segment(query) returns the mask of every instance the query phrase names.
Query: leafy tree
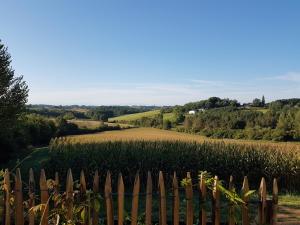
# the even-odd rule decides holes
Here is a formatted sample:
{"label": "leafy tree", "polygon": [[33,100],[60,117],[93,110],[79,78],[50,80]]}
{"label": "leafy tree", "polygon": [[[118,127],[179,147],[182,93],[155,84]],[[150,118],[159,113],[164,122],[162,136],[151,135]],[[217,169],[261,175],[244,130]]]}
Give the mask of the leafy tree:
{"label": "leafy tree", "polygon": [[300,139],[300,110],[298,110],[298,111],[295,115],[295,137],[296,139]]}
{"label": "leafy tree", "polygon": [[13,134],[18,122],[18,120],[24,110],[28,95],[28,88],[26,84],[23,80],[22,76],[16,77],[14,71],[11,66],[11,57],[3,43],[2,43],[0,39],[0,122],[1,126],[0,133],[0,142],[1,156],[0,161],[7,159],[11,151],[14,147]]}
{"label": "leafy tree", "polygon": [[64,114],[63,118],[67,120],[70,120],[75,119],[75,115],[71,112],[68,112]]}
{"label": "leafy tree", "polygon": [[163,123],[163,129],[168,130],[172,128],[172,124],[170,120],[164,120]]}
{"label": "leafy tree", "polygon": [[260,107],[262,104],[261,100],[257,98],[255,98],[252,103],[252,106],[256,107]]}
{"label": "leafy tree", "polygon": [[263,94],[261,102],[261,106],[263,106],[264,107],[266,103],[265,102],[265,98]]}
{"label": "leafy tree", "polygon": [[283,140],[291,140],[294,136],[295,132],[294,127],[294,119],[290,111],[286,112],[283,112],[281,113],[277,124],[276,131],[276,139]]}
{"label": "leafy tree", "polygon": [[72,123],[68,123],[63,117],[59,117],[57,120],[57,132],[56,136],[62,136],[66,135],[77,134],[79,129],[77,125]]}

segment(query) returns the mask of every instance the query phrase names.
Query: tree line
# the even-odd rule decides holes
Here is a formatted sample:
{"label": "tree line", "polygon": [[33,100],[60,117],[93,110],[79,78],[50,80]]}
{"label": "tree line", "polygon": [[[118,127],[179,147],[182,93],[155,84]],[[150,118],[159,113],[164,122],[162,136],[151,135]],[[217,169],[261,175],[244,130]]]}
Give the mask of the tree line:
{"label": "tree line", "polygon": [[247,139],[260,140],[291,141],[296,140],[300,140],[300,108],[295,106],[285,105],[284,107],[278,108],[278,103],[269,104],[269,108],[264,112],[251,109],[247,110],[234,107],[229,107],[217,109],[213,109],[198,113],[194,116],[186,116],[184,123],[184,131],[194,133],[202,134],[209,137],[222,138]]}

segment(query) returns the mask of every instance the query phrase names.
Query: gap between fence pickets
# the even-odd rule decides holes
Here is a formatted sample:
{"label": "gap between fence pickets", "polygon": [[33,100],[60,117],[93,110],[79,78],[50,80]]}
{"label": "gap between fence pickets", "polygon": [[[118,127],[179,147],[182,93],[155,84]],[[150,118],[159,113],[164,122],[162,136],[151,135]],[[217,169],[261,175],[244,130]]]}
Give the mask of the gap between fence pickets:
{"label": "gap between fence pickets", "polygon": [[[24,225],[24,221],[28,221],[28,225],[34,225],[36,222],[35,212],[31,210],[26,214],[24,212],[22,183],[21,172],[18,167],[15,174],[10,173],[8,169],[5,170],[3,185],[4,189],[4,211],[2,224],[9,225],[13,224],[18,225]],[[258,192],[259,200],[257,220],[258,224],[277,224],[278,196],[278,187],[276,178],[273,180],[272,193],[272,200],[267,200],[267,188],[265,178],[262,178]],[[47,181],[45,171],[42,169],[40,173],[40,178],[39,182],[40,190],[40,201],[42,204],[42,215],[40,225],[48,225],[49,205],[50,200]],[[115,220],[113,207],[111,172],[107,171],[104,189],[104,193],[106,216],[105,220],[107,225],[113,225]],[[158,177],[159,209],[159,225],[167,225],[167,212],[166,191],[163,172],[161,170]],[[211,218],[212,224],[217,225],[221,224],[221,220],[220,191],[218,187],[219,178],[215,175],[214,184],[212,190],[212,205]],[[186,202],[185,225],[193,225],[194,212],[193,189],[191,175],[188,171],[186,178],[191,181],[185,186],[185,198]],[[199,193],[200,202],[199,215],[199,224],[206,225],[208,220],[207,216],[208,212],[206,208],[207,199],[207,189],[205,183],[205,178],[202,174],[197,185]],[[172,204],[172,224],[179,225],[180,221],[180,207],[178,180],[175,171],[172,180],[172,193],[173,197]],[[138,225],[139,206],[140,180],[139,173],[137,173],[134,182],[131,212],[131,225]],[[74,187],[72,172],[70,168],[67,173],[66,187],[67,219],[72,221],[73,217]],[[117,198],[117,215],[118,225],[124,224],[124,200],[125,188],[121,172],[118,177]],[[145,225],[152,225],[152,199],[153,189],[151,172],[147,172],[146,196],[145,219]],[[249,181],[245,175],[241,191],[244,203],[242,207],[242,225],[250,225],[249,210],[248,206],[250,197],[246,194],[249,192]],[[35,183],[33,170],[29,169],[28,197],[28,205],[30,209],[36,205],[36,200]],[[99,213],[96,208],[96,200],[92,201],[91,206],[84,208],[89,216],[82,222],[89,225],[91,221],[93,225],[99,224]],[[85,175],[83,171],[80,172],[80,195],[85,199],[87,190]],[[54,188],[53,196],[54,202],[54,207],[58,206],[57,198],[59,194],[59,178],[58,173],[55,173]],[[99,193],[99,172],[95,171],[92,190],[95,195]],[[234,225],[234,207],[229,201],[228,208],[228,219],[227,224]],[[234,190],[234,181],[231,175],[229,182],[229,190]],[[14,177],[15,185],[12,193],[10,177]],[[11,206],[11,198],[14,194],[14,210]],[[23,217],[27,215],[28,219]],[[11,222],[13,217],[14,223]]]}

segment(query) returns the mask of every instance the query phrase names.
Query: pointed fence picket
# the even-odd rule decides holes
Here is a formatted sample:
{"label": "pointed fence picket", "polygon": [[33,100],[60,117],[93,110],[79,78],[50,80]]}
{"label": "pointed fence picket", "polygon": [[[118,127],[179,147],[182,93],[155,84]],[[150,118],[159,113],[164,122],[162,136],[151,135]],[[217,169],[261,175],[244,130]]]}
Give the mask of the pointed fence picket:
{"label": "pointed fence picket", "polygon": [[147,175],[147,179],[146,196],[146,201],[145,218],[145,225],[151,225],[152,223],[152,179],[151,174],[149,171]]}
{"label": "pointed fence picket", "polygon": [[[204,176],[200,176],[199,182],[193,186],[191,174],[188,171],[186,178],[188,181],[184,188],[179,187],[178,181],[175,171],[172,177],[171,195],[166,193],[171,189],[166,188],[163,171],[160,171],[158,178],[158,219],[159,225],[165,225],[169,224],[178,225],[184,222],[187,225],[192,225],[196,222],[194,218],[199,217],[199,224],[206,225],[210,221],[215,225],[221,225],[221,202],[220,197],[221,193],[218,187],[219,180],[216,175],[211,194],[212,197],[211,214],[208,218],[208,191],[206,187]],[[17,169],[15,174],[10,174],[9,170],[5,170],[3,183],[4,199],[4,211],[2,224],[9,225],[22,225],[27,224],[32,225],[37,224],[39,219],[41,219],[40,224],[45,225],[49,224],[48,217],[51,207],[58,207],[58,196],[61,196],[59,189],[59,174],[55,172],[55,178],[52,182],[54,190],[50,197],[49,186],[51,182],[47,181],[45,172],[42,168],[40,175],[39,185],[40,193],[40,201],[36,200],[37,196],[35,186],[34,173],[31,168],[29,172],[28,197],[23,196],[23,188],[20,169]],[[118,225],[125,224],[125,187],[122,174],[119,174],[117,188],[117,212],[114,216],[114,211],[112,185],[112,177],[108,170],[106,177],[104,188],[105,216],[106,225],[114,225],[116,220]],[[99,224],[100,219],[99,204],[96,197],[100,194],[99,182],[100,183],[99,171],[95,171],[92,184],[92,196],[88,195],[88,184],[83,171],[81,171],[79,181],[79,200],[90,203],[84,206],[85,215],[81,224],[90,224],[94,225]],[[152,174],[148,171],[145,191],[145,212],[139,211],[139,197],[144,194],[140,192],[141,186],[139,173],[136,174],[132,194],[132,202],[130,218],[131,225],[139,225],[139,213],[145,213],[145,224],[148,225],[154,224],[153,218],[153,197],[156,192],[153,192]],[[277,224],[278,196],[278,187],[276,178],[273,180],[272,191],[272,199],[267,199],[267,187],[265,178],[262,178],[258,192],[259,196],[258,213],[258,224]],[[74,193],[77,192],[74,188],[74,183],[71,169],[69,169],[67,174],[65,194],[66,200],[66,218],[71,221],[74,217]],[[242,207],[242,219],[241,223],[244,225],[250,225],[249,210],[249,181],[245,175],[241,191],[244,204]],[[234,214],[234,205],[228,203],[223,212],[227,212],[227,219],[226,224],[235,225]],[[180,221],[180,191],[182,188],[185,192],[185,217],[184,221]],[[33,210],[24,209],[23,198],[27,200],[30,209],[41,202],[42,216],[38,216]],[[199,213],[194,212],[195,199],[193,191],[197,190],[199,194]],[[229,182],[228,190],[235,190],[233,178],[231,175]],[[167,196],[172,195],[172,201],[171,205],[167,204]],[[12,193],[11,186],[11,179],[14,175],[14,188]],[[167,208],[172,210],[172,215],[167,216]],[[14,205],[12,206],[11,199],[14,198]],[[172,218],[170,223],[167,218]]]}

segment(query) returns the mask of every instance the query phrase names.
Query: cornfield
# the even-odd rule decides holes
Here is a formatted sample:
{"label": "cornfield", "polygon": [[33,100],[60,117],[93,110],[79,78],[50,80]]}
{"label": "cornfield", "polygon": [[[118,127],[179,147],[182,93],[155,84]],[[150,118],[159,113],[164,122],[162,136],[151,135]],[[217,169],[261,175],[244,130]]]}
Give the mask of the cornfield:
{"label": "cornfield", "polygon": [[[103,179],[105,174],[100,172],[109,170],[115,176],[112,183],[116,183],[117,175],[120,171],[127,185],[133,185],[136,172],[138,170],[142,177],[146,177],[148,170],[156,177],[161,169],[165,173],[166,182],[170,183],[173,172],[176,171],[179,178],[184,178],[186,171],[190,171],[195,178],[199,171],[208,171],[219,176],[222,180],[229,180],[230,175],[236,176],[236,181],[241,184],[244,176],[247,176],[255,189],[259,184],[261,177],[265,177],[269,185],[273,178],[277,178],[279,183],[280,190],[296,191],[300,189],[300,152],[295,150],[277,149],[271,146],[263,145],[257,145],[239,144],[220,142],[205,142],[199,143],[195,142],[169,141],[160,140],[154,141],[145,140],[123,141],[106,141],[95,143],[84,143],[74,142],[67,138],[54,139],[50,145],[50,160],[45,163],[44,167],[51,174],[58,172],[61,174],[66,174],[68,168],[73,168],[73,173],[78,177],[82,168],[91,177],[94,170],[98,169]],[[140,180],[144,185],[147,180]]]}

